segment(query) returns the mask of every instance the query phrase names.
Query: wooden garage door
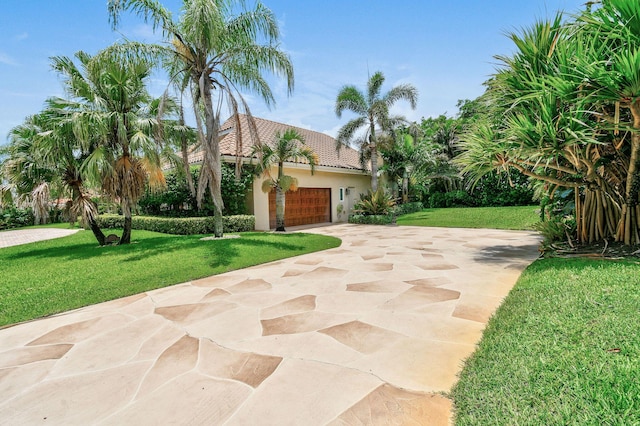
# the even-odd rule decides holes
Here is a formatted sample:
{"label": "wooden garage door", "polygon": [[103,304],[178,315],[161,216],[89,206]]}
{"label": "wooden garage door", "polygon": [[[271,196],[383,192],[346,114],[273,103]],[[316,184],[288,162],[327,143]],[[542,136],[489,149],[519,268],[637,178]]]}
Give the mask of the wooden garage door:
{"label": "wooden garage door", "polygon": [[[331,222],[331,192],[330,188],[300,188],[294,192],[287,192],[285,200],[285,226],[294,226],[318,223]],[[275,213],[275,189],[269,193],[269,212],[270,228],[274,230],[276,226]]]}

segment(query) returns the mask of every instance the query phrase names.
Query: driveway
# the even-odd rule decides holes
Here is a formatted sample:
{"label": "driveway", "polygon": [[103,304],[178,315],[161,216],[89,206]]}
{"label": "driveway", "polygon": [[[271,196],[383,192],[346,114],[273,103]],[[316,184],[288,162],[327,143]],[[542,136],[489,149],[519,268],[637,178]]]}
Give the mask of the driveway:
{"label": "driveway", "polygon": [[79,231],[79,229],[38,228],[31,228],[29,229],[24,229],[4,231],[0,232],[0,248],[24,244],[67,236],[75,233]]}
{"label": "driveway", "polygon": [[489,230],[372,226],[342,224],[304,231],[335,236],[344,240],[340,247],[161,289],[0,330],[0,424],[99,424],[103,425],[142,424],[315,425],[392,424],[447,425],[452,403],[439,393],[450,391],[464,359],[473,352],[487,321],[514,284],[523,269],[537,257],[539,238],[535,233]]}

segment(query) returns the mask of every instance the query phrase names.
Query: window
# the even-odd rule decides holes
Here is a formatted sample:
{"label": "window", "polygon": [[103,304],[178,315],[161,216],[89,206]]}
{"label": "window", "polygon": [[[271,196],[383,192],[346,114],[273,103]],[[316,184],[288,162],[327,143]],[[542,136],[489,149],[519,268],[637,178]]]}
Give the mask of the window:
{"label": "window", "polygon": [[339,190],[339,200],[340,202],[344,201],[345,189],[346,188],[340,187]]}

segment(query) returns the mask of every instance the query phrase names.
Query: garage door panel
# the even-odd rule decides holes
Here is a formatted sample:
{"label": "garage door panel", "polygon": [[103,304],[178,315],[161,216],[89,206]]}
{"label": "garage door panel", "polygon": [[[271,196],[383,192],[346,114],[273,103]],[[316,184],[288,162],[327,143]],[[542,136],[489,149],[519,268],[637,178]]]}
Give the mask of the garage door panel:
{"label": "garage door panel", "polygon": [[[298,191],[286,193],[285,202],[285,226],[296,226],[317,223],[331,222],[331,192],[330,188],[299,188]],[[269,216],[271,229],[275,228],[275,192],[274,190],[269,193]]]}

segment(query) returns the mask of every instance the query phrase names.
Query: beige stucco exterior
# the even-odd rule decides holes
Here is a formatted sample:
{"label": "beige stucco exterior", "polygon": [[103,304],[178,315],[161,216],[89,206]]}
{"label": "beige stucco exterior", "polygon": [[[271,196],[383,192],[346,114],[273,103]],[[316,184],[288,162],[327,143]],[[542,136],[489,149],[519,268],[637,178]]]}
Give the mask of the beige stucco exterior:
{"label": "beige stucco exterior", "polygon": [[[364,173],[360,170],[355,170],[327,167],[316,167],[315,173],[311,175],[308,164],[286,164],[284,173],[297,178],[299,187],[304,188],[331,188],[331,222],[346,222],[354,203],[360,199],[360,194],[366,193],[370,186],[371,177],[368,173]],[[248,205],[250,211],[252,207],[255,218],[255,229],[263,231],[269,230],[269,199],[267,193],[262,192],[261,187],[265,177],[261,176],[254,180],[252,193],[253,207]],[[275,166],[271,172],[273,176],[277,176],[277,169]],[[343,189],[343,199],[340,201],[340,188]]]}

